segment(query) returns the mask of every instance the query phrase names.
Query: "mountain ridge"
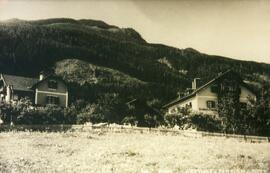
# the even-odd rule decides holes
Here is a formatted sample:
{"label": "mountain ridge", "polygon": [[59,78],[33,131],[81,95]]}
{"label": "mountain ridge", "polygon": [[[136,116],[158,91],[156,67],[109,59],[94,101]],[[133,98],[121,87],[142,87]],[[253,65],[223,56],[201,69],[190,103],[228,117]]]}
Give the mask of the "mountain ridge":
{"label": "mountain ridge", "polygon": [[[102,21],[85,19],[79,20],[63,18],[28,21],[16,19],[8,21],[0,22],[0,66],[1,72],[11,74],[29,76],[36,76],[41,70],[55,71],[59,71],[59,67],[55,66],[58,62],[72,63],[71,59],[78,59],[83,67],[90,64],[111,69],[118,75],[124,74],[147,84],[139,87],[134,80],[130,80],[128,84],[119,83],[114,85],[114,81],[107,80],[107,83],[102,83],[102,87],[106,88],[99,93],[110,92],[108,87],[104,87],[113,84],[116,92],[124,92],[123,96],[130,99],[134,98],[143,97],[148,100],[158,99],[162,104],[175,97],[178,91],[183,91],[190,86],[193,78],[200,77],[204,83],[213,78],[220,72],[232,69],[239,73],[244,80],[260,83],[263,86],[268,86],[270,82],[265,80],[266,78],[257,76],[270,76],[270,64],[250,61],[237,60],[230,58],[202,53],[192,48],[181,49],[161,44],[149,43],[144,40],[138,32],[131,28],[120,28],[116,26],[108,24]],[[76,80],[76,75],[82,74],[78,66],[73,72],[73,84]],[[76,99],[76,91],[81,85],[75,83],[72,91]],[[93,87],[91,83],[83,85],[89,91]],[[93,75],[90,69],[89,76]],[[68,72],[69,69],[62,69]],[[87,75],[87,71],[82,73]],[[130,92],[129,96],[126,91]]]}
{"label": "mountain ridge", "polygon": [[[139,34],[137,31],[131,28],[120,28],[114,25],[110,25],[105,22],[101,20],[87,19],[78,19],[78,20],[70,18],[50,18],[44,19],[28,20],[24,20],[17,18],[14,18],[10,19],[0,21],[0,24],[5,24],[11,23],[16,24],[23,23],[40,25],[59,24],[67,23],[80,24],[85,25],[94,26],[102,28],[110,29],[114,28],[121,29],[125,29],[130,30]],[[264,64],[270,65],[266,62],[261,62],[253,60],[244,60],[226,56],[224,56],[216,54],[203,53],[191,47],[181,48],[183,49],[178,48],[174,46],[166,45],[162,43],[149,43],[147,44],[156,45],[166,46],[168,47],[177,49],[182,50],[195,52],[203,54],[210,56],[214,56],[223,58],[230,59],[238,61],[243,61],[259,63]]]}

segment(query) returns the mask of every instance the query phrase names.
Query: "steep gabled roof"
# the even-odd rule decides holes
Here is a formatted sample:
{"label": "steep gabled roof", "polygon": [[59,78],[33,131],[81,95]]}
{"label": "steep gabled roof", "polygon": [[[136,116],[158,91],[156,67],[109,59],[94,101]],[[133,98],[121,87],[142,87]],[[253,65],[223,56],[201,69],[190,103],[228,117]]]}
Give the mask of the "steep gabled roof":
{"label": "steep gabled roof", "polygon": [[191,98],[196,95],[196,92],[192,92],[192,93],[187,95],[183,97],[178,97],[178,98],[163,106],[163,108],[166,108],[175,104],[178,103],[182,102],[190,98]]}
{"label": "steep gabled roof", "polygon": [[6,85],[12,85],[14,90],[23,91],[32,91],[32,89],[31,89],[33,85],[37,83],[40,80],[36,78],[31,78],[19,76],[12,75],[2,74],[2,76]]}
{"label": "steep gabled roof", "polygon": [[40,80],[33,85],[32,86],[31,88],[34,89],[41,83],[47,80],[48,79],[56,79],[62,81],[66,86],[67,88],[67,85],[65,81],[60,77],[54,74],[50,74],[48,75],[41,80]]}
{"label": "steep gabled roof", "polygon": [[[195,90],[191,93],[183,97],[179,98],[179,97],[171,102],[163,106],[163,108],[166,108],[175,104],[178,103],[182,102],[186,100],[195,96],[196,96],[196,92],[197,93],[210,85],[221,79],[226,75],[233,72],[232,70],[227,70],[227,71],[219,75],[205,84]],[[251,91],[253,93],[254,93],[243,81],[241,84]]]}

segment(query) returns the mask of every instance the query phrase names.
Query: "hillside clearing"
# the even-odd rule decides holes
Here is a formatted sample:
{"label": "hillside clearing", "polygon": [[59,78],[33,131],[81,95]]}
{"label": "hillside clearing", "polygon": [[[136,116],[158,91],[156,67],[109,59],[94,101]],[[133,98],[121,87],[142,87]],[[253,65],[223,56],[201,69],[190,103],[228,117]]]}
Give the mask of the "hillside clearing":
{"label": "hillside clearing", "polygon": [[0,172],[141,172],[145,171],[152,172],[158,172],[164,170],[168,172],[184,172],[189,169],[230,169],[234,170],[239,169],[243,170],[260,169],[269,171],[270,165],[270,143],[252,143],[241,141],[234,139],[227,139],[216,137],[204,137],[199,138],[185,137],[176,135],[143,133],[128,133],[98,132],[94,131],[92,132],[68,132],[64,133],[26,132],[4,132],[0,133]]}

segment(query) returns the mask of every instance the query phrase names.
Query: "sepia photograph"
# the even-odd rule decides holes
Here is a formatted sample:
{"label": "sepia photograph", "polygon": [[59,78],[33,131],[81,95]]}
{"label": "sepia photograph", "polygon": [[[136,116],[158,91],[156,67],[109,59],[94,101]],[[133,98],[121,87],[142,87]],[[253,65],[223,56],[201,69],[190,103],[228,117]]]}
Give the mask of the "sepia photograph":
{"label": "sepia photograph", "polygon": [[270,0],[0,0],[0,173],[270,173]]}

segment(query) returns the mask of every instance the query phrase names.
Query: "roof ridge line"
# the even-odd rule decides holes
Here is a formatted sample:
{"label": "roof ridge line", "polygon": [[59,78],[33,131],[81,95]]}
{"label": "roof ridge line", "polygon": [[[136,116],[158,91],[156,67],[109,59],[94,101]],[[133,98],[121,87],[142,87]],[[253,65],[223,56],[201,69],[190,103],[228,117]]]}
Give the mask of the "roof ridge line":
{"label": "roof ridge line", "polygon": [[226,74],[233,71],[232,69],[230,69],[226,70],[225,72],[223,72],[219,75],[210,80],[203,85],[197,89],[196,89],[189,94],[181,98],[178,98],[163,106],[161,107],[165,108],[170,105],[174,103],[176,103],[182,100],[184,100],[192,96],[204,88],[212,83]]}

